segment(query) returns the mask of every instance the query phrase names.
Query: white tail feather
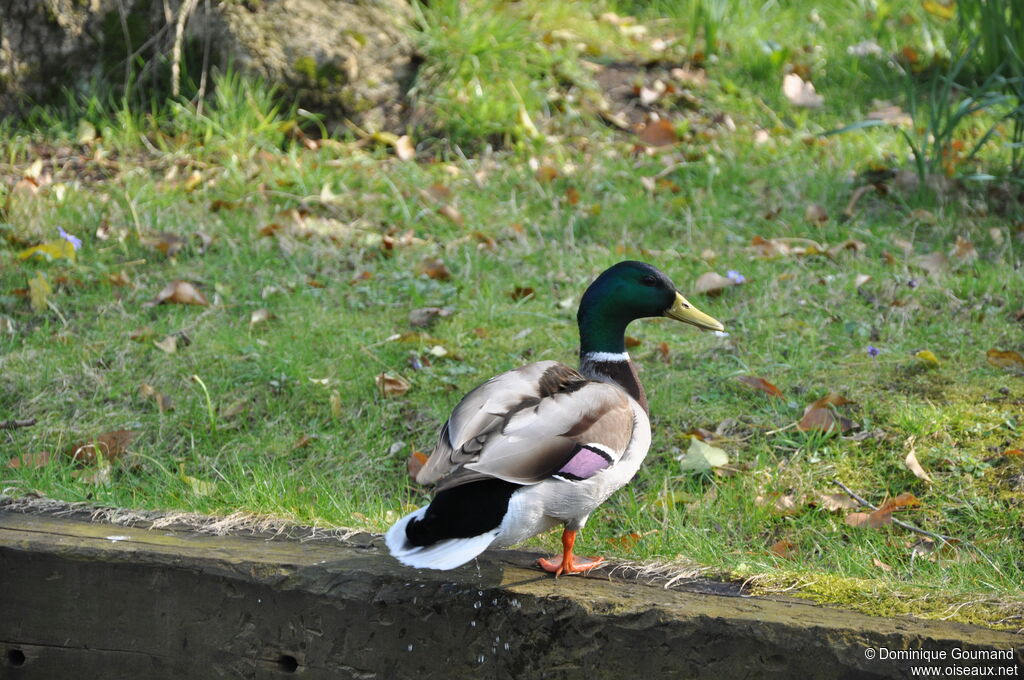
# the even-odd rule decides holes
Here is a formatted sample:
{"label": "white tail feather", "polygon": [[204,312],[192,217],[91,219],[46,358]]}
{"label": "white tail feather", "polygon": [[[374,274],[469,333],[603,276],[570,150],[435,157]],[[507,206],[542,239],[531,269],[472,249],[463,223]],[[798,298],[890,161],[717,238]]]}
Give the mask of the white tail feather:
{"label": "white tail feather", "polygon": [[422,518],[426,511],[426,506],[403,517],[390,528],[385,536],[386,545],[393,556],[400,562],[410,567],[443,570],[454,569],[470,561],[488,548],[498,534],[497,528],[475,537],[465,538],[444,539],[428,546],[412,546],[406,537],[406,527],[411,520]]}

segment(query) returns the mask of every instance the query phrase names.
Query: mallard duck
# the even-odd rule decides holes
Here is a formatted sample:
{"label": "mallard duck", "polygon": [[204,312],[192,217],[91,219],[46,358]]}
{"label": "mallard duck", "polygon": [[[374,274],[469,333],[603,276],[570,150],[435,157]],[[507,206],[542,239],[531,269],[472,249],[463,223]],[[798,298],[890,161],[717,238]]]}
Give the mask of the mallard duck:
{"label": "mallard duck", "polygon": [[555,361],[540,361],[500,374],[472,390],[460,401],[443,427],[431,456],[416,475],[416,482],[437,485],[432,502],[399,519],[386,533],[386,543],[393,557],[411,567],[447,570],[467,563],[489,547],[508,547],[562,524],[562,555],[538,560],[539,567],[556,575],[589,571],[604,560],[574,555],[574,541],[593,511],[636,474],[651,444],[648,402],[634,366],[625,350],[625,329],[635,319],[664,316],[708,330],[723,331],[723,324],[689,304],[665,273],[644,262],[623,261],[602,272],[583,294],[577,315],[580,338],[580,370]]}

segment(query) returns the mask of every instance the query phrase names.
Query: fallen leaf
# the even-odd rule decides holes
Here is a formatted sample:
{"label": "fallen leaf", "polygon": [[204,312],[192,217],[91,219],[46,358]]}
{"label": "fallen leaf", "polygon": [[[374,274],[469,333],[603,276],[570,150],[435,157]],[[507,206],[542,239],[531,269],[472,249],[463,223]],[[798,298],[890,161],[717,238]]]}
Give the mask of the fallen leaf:
{"label": "fallen leaf", "polygon": [[797,545],[791,541],[785,539],[781,539],[768,548],[770,552],[778,557],[786,559],[791,559],[795,557],[797,552]]}
{"label": "fallen leaf", "polygon": [[670,349],[668,343],[663,341],[657,347],[657,351],[661,360],[665,363],[670,363]]}
{"label": "fallen leaf", "polygon": [[669,120],[659,118],[651,120],[638,126],[636,133],[642,143],[655,147],[672,145],[680,141],[673,125]]}
{"label": "fallen leaf", "polygon": [[278,223],[271,223],[259,229],[259,234],[263,237],[268,237],[273,235],[283,229],[282,225]]}
{"label": "fallen leaf", "polygon": [[375,381],[378,389],[383,396],[400,396],[405,394],[411,387],[410,383],[400,376],[385,372],[377,375]]}
{"label": "fallen leaf", "polygon": [[839,254],[845,251],[852,251],[855,253],[859,253],[866,249],[866,244],[862,241],[854,239],[848,239],[830,248],[826,251],[828,256],[833,259],[837,258]]}
{"label": "fallen leaf", "polygon": [[7,462],[7,467],[12,469],[27,468],[39,468],[44,467],[50,463],[52,454],[48,451],[40,451],[42,452],[31,453],[13,457]]}
{"label": "fallen leaf", "polygon": [[912,436],[907,439],[907,445],[910,450],[907,454],[904,461],[905,466],[918,478],[928,482],[932,481],[930,477],[920,464],[917,458],[914,443],[914,437]]}
{"label": "fallen leaf", "polygon": [[780,398],[784,398],[780,390],[774,385],[763,378],[754,376],[738,376],[736,379],[754,389],[762,391],[772,396]]}
{"label": "fallen leaf", "polygon": [[580,194],[578,190],[571,186],[566,188],[565,195],[566,199],[569,205],[577,205],[580,200]]}
{"label": "fallen leaf", "polygon": [[642,536],[639,532],[631,532],[626,534],[606,539],[606,542],[614,548],[624,551],[630,550],[641,540]]}
{"label": "fallen leaf", "polygon": [[830,407],[846,405],[853,402],[836,393],[830,393],[805,407],[804,414],[796,427],[801,431],[820,431],[827,432],[838,431],[842,433],[853,429],[858,426],[851,420],[835,413]]}
{"label": "fallen leaf", "polygon": [[1024,375],[1024,358],[1020,353],[1011,350],[1001,351],[993,348],[988,350],[986,354],[987,362],[995,367],[1016,373],[1020,375]]}
{"label": "fallen leaf", "polygon": [[706,294],[710,296],[714,296],[719,294],[727,288],[737,285],[735,281],[729,278],[714,272],[708,272],[699,276],[694,285],[693,290],[699,294]]}
{"label": "fallen leaf", "polygon": [[953,248],[951,252],[951,256],[963,262],[968,262],[978,258],[978,252],[972,242],[958,235]]}
{"label": "fallen leaf", "polygon": [[724,450],[710,445],[695,437],[691,437],[691,441],[688,451],[684,454],[677,456],[681,468],[685,471],[703,472],[728,464],[728,455]]}
{"label": "fallen leaf", "polygon": [[624,339],[624,344],[627,349],[638,347],[642,344],[641,340],[632,336],[626,335]]}
{"label": "fallen leaf", "polygon": [[877,558],[873,558],[872,563],[875,566],[881,569],[886,572],[891,572],[892,570],[891,566],[883,562]]}
{"label": "fallen leaf", "polygon": [[439,317],[446,317],[451,316],[455,311],[449,307],[426,307],[411,310],[408,315],[408,319],[411,326],[421,328],[430,326]]}
{"label": "fallen leaf", "polygon": [[95,463],[100,457],[107,461],[115,460],[126,452],[127,448],[138,434],[132,430],[117,430],[103,433],[90,440],[82,441],[74,444],[67,449],[65,453],[78,463],[87,465]]}
{"label": "fallen leaf", "polygon": [[873,278],[869,275],[863,274],[857,274],[854,280],[855,288],[859,288],[863,285],[871,280]]}
{"label": "fallen leaf", "polygon": [[868,113],[867,118],[870,120],[878,120],[894,126],[903,127],[911,127],[913,123],[912,117],[902,110],[900,106],[891,104],[886,102],[875,102],[877,108]]}
{"label": "fallen leaf", "polygon": [[414,449],[407,462],[407,468],[409,476],[414,480],[415,480],[419,472],[429,459],[428,455],[423,452]]}
{"label": "fallen leaf", "polygon": [[925,364],[936,367],[940,365],[940,361],[932,351],[925,349],[917,351],[914,356],[919,359]]}
{"label": "fallen leaf", "polygon": [[160,232],[154,237],[149,239],[149,243],[152,247],[161,252],[168,257],[173,257],[184,248],[187,242],[184,238],[176,234],[169,232]]}
{"label": "fallen leaf", "polygon": [[143,383],[139,389],[139,394],[145,399],[151,399],[155,401],[158,407],[159,412],[162,414],[175,409],[169,397],[161,393],[150,385]]}
{"label": "fallen leaf", "polygon": [[537,168],[535,175],[535,179],[540,183],[547,183],[551,182],[558,177],[559,174],[557,169],[551,165],[545,164]]}
{"label": "fallen leaf", "polygon": [[223,419],[228,420],[236,417],[246,412],[249,406],[249,400],[243,398],[235,401],[225,408],[221,410],[220,414]]}
{"label": "fallen leaf", "polygon": [[817,108],[822,106],[824,102],[824,97],[816,93],[814,86],[810,81],[806,81],[795,73],[790,73],[785,76],[783,81],[782,90],[785,97],[795,106],[806,108]]}
{"label": "fallen leaf", "polygon": [[409,135],[402,135],[396,138],[392,145],[396,155],[401,161],[408,161],[414,159],[416,155],[415,147]]}
{"label": "fallen leaf", "polygon": [[819,506],[830,512],[838,512],[844,510],[853,509],[859,507],[859,503],[845,494],[836,493],[830,494],[821,493],[819,496]]}
{"label": "fallen leaf", "polygon": [[250,326],[254,326],[258,324],[263,323],[274,317],[267,308],[260,308],[251,312],[250,317]]}
{"label": "fallen leaf", "polygon": [[123,269],[114,274],[108,274],[107,279],[111,285],[119,287],[133,287],[132,283],[126,272]]}
{"label": "fallen leaf", "polygon": [[174,280],[165,287],[150,304],[151,306],[168,303],[185,304],[204,306],[210,305],[205,297],[192,283],[182,280]]}
{"label": "fallen leaf", "polygon": [[202,175],[198,170],[194,170],[185,181],[182,186],[187,193],[193,192],[201,184],[203,179]]}
{"label": "fallen leaf", "polygon": [[61,238],[32,247],[19,252],[18,259],[23,260],[33,256],[42,257],[49,260],[56,259],[66,259],[74,262],[76,258],[76,251],[73,244],[69,241]]}
{"label": "fallen leaf", "polygon": [[169,335],[158,341],[154,341],[154,345],[166,353],[173,354],[177,351],[177,335]]}
{"label": "fallen leaf", "polygon": [[511,299],[516,301],[532,297],[535,295],[535,290],[531,287],[525,287],[517,286],[508,293]]}
{"label": "fallen leaf", "polygon": [[292,446],[292,450],[295,450],[306,447],[313,439],[312,435],[302,434],[299,438]]}
{"label": "fallen leaf", "polygon": [[29,292],[31,305],[34,311],[38,312],[42,312],[46,310],[48,306],[48,299],[53,290],[46,277],[42,272],[37,272],[36,276],[28,280]]}
{"label": "fallen leaf", "polygon": [[459,210],[450,204],[446,204],[439,207],[438,212],[441,215],[457,226],[464,226],[465,221]]}
{"label": "fallen leaf", "polygon": [[892,518],[891,513],[876,515],[877,511],[870,513],[860,513],[862,512],[851,513],[845,516],[844,521],[848,526],[859,528],[877,528],[891,524]]}
{"label": "fallen leaf", "polygon": [[153,328],[149,326],[145,326],[134,330],[129,333],[129,339],[136,342],[146,342],[155,337],[155,332]]}
{"label": "fallen leaf", "polygon": [[821,225],[828,221],[829,217],[827,212],[823,206],[815,203],[807,205],[805,209],[805,220],[813,224]]}
{"label": "fallen leaf", "polygon": [[452,279],[452,273],[443,261],[437,258],[428,258],[423,259],[418,268],[418,272],[427,276],[432,279],[445,281]]}

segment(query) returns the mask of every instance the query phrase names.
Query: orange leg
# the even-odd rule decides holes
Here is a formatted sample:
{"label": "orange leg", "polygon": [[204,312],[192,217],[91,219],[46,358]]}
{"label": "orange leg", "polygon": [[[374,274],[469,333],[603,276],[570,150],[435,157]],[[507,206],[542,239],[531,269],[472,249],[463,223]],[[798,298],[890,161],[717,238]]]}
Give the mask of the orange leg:
{"label": "orange leg", "polygon": [[578,557],[573,554],[573,548],[577,532],[566,529],[562,535],[563,554],[552,559],[542,558],[538,559],[538,565],[547,572],[554,573],[556,577],[564,573],[585,573],[598,566],[605,560],[601,557],[592,558]]}

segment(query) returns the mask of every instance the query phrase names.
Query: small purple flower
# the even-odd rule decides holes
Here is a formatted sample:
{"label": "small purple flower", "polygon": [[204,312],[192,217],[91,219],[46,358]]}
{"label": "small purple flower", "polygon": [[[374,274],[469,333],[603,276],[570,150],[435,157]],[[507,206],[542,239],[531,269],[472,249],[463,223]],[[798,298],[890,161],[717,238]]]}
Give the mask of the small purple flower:
{"label": "small purple flower", "polygon": [[82,240],[71,234],[70,234],[60,227],[58,227],[60,236],[62,239],[66,240],[71,243],[75,251],[79,250],[82,246]]}
{"label": "small purple flower", "polygon": [[735,284],[741,284],[745,282],[745,276],[744,276],[736,270],[731,269],[727,271],[726,276],[729,279]]}
{"label": "small purple flower", "polygon": [[918,286],[918,282],[916,278],[912,278],[907,281],[907,286],[912,289],[916,288]]}
{"label": "small purple flower", "polygon": [[880,354],[880,350],[870,344],[867,349],[867,353],[869,357],[875,358]]}

